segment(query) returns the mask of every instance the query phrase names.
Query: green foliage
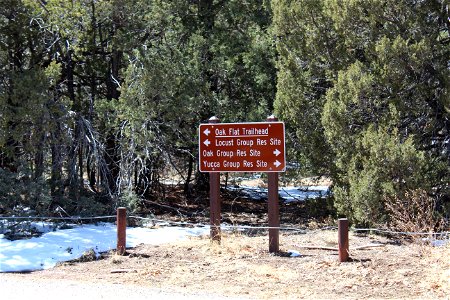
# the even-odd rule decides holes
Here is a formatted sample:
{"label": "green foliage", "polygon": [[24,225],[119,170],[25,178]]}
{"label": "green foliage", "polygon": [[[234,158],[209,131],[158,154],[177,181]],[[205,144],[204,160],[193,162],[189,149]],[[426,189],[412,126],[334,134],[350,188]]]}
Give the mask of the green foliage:
{"label": "green foliage", "polygon": [[444,1],[411,2],[407,1],[340,1],[334,0],[312,1],[281,1],[273,1],[274,27],[277,37],[279,75],[277,96],[275,106],[280,115],[295,126],[289,129],[297,154],[305,169],[312,169],[316,173],[327,173],[333,178],[335,202],[339,214],[344,214],[358,223],[374,223],[386,220],[385,197],[403,196],[407,190],[424,189],[442,204],[448,194],[450,156],[448,148],[449,124],[449,80],[448,58],[449,52],[448,9]]}
{"label": "green foliage", "polygon": [[[131,62],[127,68],[119,102],[116,108],[119,117],[118,121],[124,123],[122,146],[129,149],[135,154],[122,161],[123,169],[138,168],[139,177],[151,182],[155,178],[150,170],[161,167],[165,163],[169,162],[188,183],[190,179],[189,169],[192,169],[197,150],[197,124],[204,122],[213,115],[217,115],[225,122],[246,120],[251,121],[265,120],[271,109],[275,88],[274,52],[267,29],[270,23],[270,10],[260,2],[228,1],[226,5],[213,4],[213,1],[200,1],[204,4],[187,3],[184,1],[161,1],[160,5],[149,6],[144,16],[152,22],[149,29],[155,32],[153,37],[127,55]],[[137,190],[149,192],[148,187],[141,186]]]}
{"label": "green foliage", "polygon": [[322,1],[272,1],[272,7],[274,14],[274,30],[277,37],[277,48],[279,55],[277,63],[278,71],[276,100],[274,104],[276,113],[279,118],[286,121],[288,140],[293,151],[289,159],[293,160],[297,159],[302,166],[304,173],[327,174],[332,161],[332,156],[323,137],[324,131],[321,122],[321,113],[325,98],[326,89],[331,85],[331,79],[327,76],[332,70],[334,60],[339,57],[339,50],[334,47],[334,34],[327,23],[329,17],[325,15]]}
{"label": "green foliage", "polygon": [[85,217],[98,216],[102,216],[106,214],[110,214],[114,210],[108,205],[106,205],[97,199],[92,195],[86,194],[88,195],[83,195],[79,196],[76,200],[72,198],[68,198],[64,199],[65,203],[63,201],[62,206],[66,211],[77,215],[78,216]]}
{"label": "green foliage", "polygon": [[21,199],[20,197],[20,193],[16,193],[17,187],[16,181],[15,174],[9,171],[0,168],[0,188],[2,192],[0,196],[1,198],[1,203],[4,208],[8,207],[12,208],[19,204]]}
{"label": "green foliage", "polygon": [[362,139],[357,141],[349,161],[344,164],[346,173],[342,184],[335,189],[335,205],[340,213],[350,216],[357,223],[376,223],[386,221],[386,214],[384,202],[385,197],[392,197],[401,195],[408,191],[418,187],[429,189],[430,185],[426,173],[428,163],[423,152],[415,149],[412,138],[401,141],[397,131],[389,132],[383,128],[376,130],[371,126],[363,135]]}
{"label": "green foliage", "polygon": [[[146,197],[164,188],[159,184],[160,175],[168,165],[175,167],[188,188],[194,177],[197,147],[196,128],[214,114],[226,121],[261,121],[271,113],[275,91],[275,51],[270,33],[271,11],[266,1],[223,1],[204,0],[196,1],[136,0],[114,1],[98,0],[64,1],[0,0],[0,168],[9,174],[4,176],[5,189],[9,195],[2,205],[13,207],[18,203],[35,205],[17,198],[24,197],[22,189],[24,183],[43,187],[42,198],[46,208],[54,213],[61,208],[69,214],[98,213],[116,205],[123,190],[132,189],[140,196]],[[6,184],[12,184],[11,193]],[[28,175],[19,174],[26,169]]]}
{"label": "green foliage", "polygon": [[47,214],[49,211],[51,201],[49,185],[42,180],[31,181],[27,173],[21,172],[17,173],[1,168],[0,169],[0,189],[2,192],[0,196],[0,207],[7,213],[18,215],[41,214]]}
{"label": "green foliage", "polygon": [[333,202],[331,197],[327,197],[323,198],[322,197],[318,197],[316,198],[306,199],[308,200],[304,202],[306,212],[309,218],[317,219],[322,218],[320,219],[325,219],[335,215],[336,213],[336,209]]}
{"label": "green foliage", "polygon": [[127,208],[127,212],[133,214],[138,212],[140,205],[142,201],[140,197],[133,191],[128,189],[124,191],[121,195],[117,204],[117,207],[123,207]]}

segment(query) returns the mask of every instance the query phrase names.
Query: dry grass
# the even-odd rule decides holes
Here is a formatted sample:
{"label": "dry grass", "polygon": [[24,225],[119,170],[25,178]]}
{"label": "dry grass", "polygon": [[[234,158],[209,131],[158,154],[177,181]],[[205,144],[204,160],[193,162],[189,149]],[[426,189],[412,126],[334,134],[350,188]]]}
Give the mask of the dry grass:
{"label": "dry grass", "polygon": [[444,222],[443,218],[438,216],[436,212],[436,203],[435,199],[429,196],[426,191],[419,189],[418,190],[408,191],[401,197],[393,196],[395,197],[386,197],[385,200],[386,205],[392,219],[391,227],[403,232],[440,232],[444,227]]}
{"label": "dry grass", "polygon": [[[254,299],[298,299],[302,298],[317,299],[341,298],[360,299],[449,299],[450,247],[433,248],[429,246],[410,244],[399,244],[392,240],[377,236],[364,236],[350,235],[350,249],[370,243],[383,243],[384,247],[372,248],[361,250],[350,250],[351,262],[339,263],[336,251],[330,251],[301,249],[300,245],[336,246],[337,233],[333,231],[314,231],[307,234],[295,235],[281,235],[280,240],[280,247],[282,251],[278,256],[268,253],[268,236],[249,237],[240,234],[224,235],[221,245],[212,243],[206,238],[198,238],[179,243],[158,246],[144,245],[128,250],[128,256],[120,256],[107,252],[103,260],[80,263],[67,263],[53,269],[26,275],[47,278],[130,284],[155,287],[186,292],[207,292],[216,294]],[[297,249],[302,253],[302,257],[287,257],[288,249]]]}

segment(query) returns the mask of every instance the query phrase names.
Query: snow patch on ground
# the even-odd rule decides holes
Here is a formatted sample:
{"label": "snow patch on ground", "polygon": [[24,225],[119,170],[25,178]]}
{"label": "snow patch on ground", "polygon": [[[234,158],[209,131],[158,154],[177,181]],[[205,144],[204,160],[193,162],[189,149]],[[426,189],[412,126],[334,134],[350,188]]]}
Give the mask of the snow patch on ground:
{"label": "snow patch on ground", "polygon": [[[108,223],[102,223],[95,225],[81,225],[74,228],[55,231],[45,233],[41,236],[32,238],[25,240],[18,240],[12,241],[4,239],[4,235],[0,235],[0,272],[16,272],[31,271],[50,268],[56,265],[57,262],[72,260],[81,257],[83,253],[92,249],[97,253],[110,250],[116,247],[117,240],[116,225]],[[191,236],[196,236],[209,234],[209,228],[205,227],[197,228],[169,227],[163,227],[155,229],[145,228],[127,228],[127,247],[133,247],[143,243],[153,245],[172,242],[185,239]]]}
{"label": "snow patch on ground", "polygon": [[[330,193],[329,186],[297,186],[293,187],[279,187],[279,196],[281,200],[288,202],[305,201],[309,199],[322,198],[329,196]],[[268,196],[268,192],[267,188],[247,186],[228,186],[227,190],[239,192],[249,199],[254,200],[266,200]]]}

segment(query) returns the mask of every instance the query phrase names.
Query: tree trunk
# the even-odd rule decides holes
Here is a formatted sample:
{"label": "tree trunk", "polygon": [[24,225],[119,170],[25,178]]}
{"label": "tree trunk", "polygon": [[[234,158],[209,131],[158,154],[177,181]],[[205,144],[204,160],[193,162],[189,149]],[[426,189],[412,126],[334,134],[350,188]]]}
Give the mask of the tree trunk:
{"label": "tree trunk", "polygon": [[63,163],[61,139],[60,124],[56,124],[56,128],[52,134],[51,151],[51,158],[52,162],[51,167],[51,193],[54,203],[60,203],[60,199],[63,195],[64,191],[64,188],[62,180],[62,169]]}
{"label": "tree trunk", "polygon": [[184,193],[188,199],[189,198],[191,197],[191,192],[190,183],[193,171],[194,163],[194,158],[191,154],[190,156],[189,154],[188,171],[186,179],[184,186]]}
{"label": "tree trunk", "polygon": [[39,136],[39,141],[35,151],[34,160],[35,167],[34,174],[34,179],[38,179],[42,177],[44,170],[44,146],[45,136],[41,125],[36,132],[39,132],[40,138]]}
{"label": "tree trunk", "polygon": [[95,188],[96,182],[96,170],[95,166],[92,166],[92,156],[90,155],[89,154],[86,165],[88,179],[89,181],[89,185],[92,190],[96,191],[96,186]]}

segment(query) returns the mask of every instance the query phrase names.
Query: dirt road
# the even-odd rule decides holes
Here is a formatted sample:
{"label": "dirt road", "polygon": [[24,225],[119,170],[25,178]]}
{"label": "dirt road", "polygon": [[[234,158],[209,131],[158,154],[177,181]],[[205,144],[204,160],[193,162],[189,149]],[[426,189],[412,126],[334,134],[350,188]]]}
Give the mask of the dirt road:
{"label": "dirt road", "polygon": [[[268,241],[266,235],[249,237],[238,233],[224,236],[221,245],[213,244],[208,239],[197,238],[175,244],[143,245],[127,250],[127,256],[118,256],[113,252],[107,253],[99,260],[63,263],[54,268],[27,274],[0,274],[0,296],[2,300],[27,299],[82,299],[275,299],[450,299],[450,247],[434,247],[405,243],[379,236],[350,234],[350,262],[338,263],[337,252],[318,249],[308,249],[301,246],[316,245],[333,247],[337,245],[336,232],[319,230],[301,234],[281,234],[281,254],[273,255],[267,252]],[[289,257],[287,249],[297,249],[302,254],[298,257]],[[373,243],[382,247],[356,248]]]}
{"label": "dirt road", "polygon": [[202,300],[221,300],[244,299],[242,298],[230,298],[213,295],[203,294],[189,294],[181,292],[177,293],[155,288],[146,288],[134,286],[105,283],[93,283],[53,279],[27,279],[22,276],[18,276],[15,274],[0,274],[0,293],[2,299],[15,300],[33,299],[34,300],[59,300],[63,299],[67,300],[92,299],[117,299],[130,300],[153,299]]}

